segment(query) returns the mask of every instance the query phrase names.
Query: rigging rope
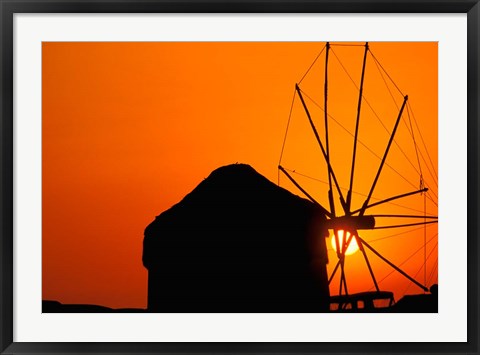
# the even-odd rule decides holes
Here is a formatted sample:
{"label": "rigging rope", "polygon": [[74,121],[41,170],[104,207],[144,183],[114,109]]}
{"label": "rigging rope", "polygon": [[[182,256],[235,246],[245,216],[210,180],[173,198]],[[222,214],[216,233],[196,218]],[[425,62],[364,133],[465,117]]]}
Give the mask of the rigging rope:
{"label": "rigging rope", "polygon": [[[398,86],[388,73],[375,56],[371,50],[370,52],[371,54],[374,59],[375,63],[377,63],[390,80],[402,96],[403,96],[403,94],[401,90],[400,90]],[[421,132],[419,128],[413,112],[413,109],[412,111],[412,115],[414,119],[414,121],[423,143],[425,151],[436,174],[436,172],[434,166],[425,143]],[[429,190],[435,197],[438,201],[438,196],[429,189]],[[431,198],[430,199],[438,208],[438,204]],[[411,108],[410,104],[408,101],[407,104],[407,110],[410,105],[410,110]],[[432,177],[438,176],[437,174],[433,175],[432,173]],[[428,169],[428,164],[426,164],[426,165]],[[412,133],[413,135],[413,130]],[[438,189],[438,184],[437,187]]]}
{"label": "rigging rope", "polygon": [[278,165],[281,165],[282,158],[283,156],[284,150],[286,143],[287,136],[291,119],[292,114],[295,100],[296,96],[296,90],[294,90],[294,92],[290,109],[287,125],[283,142],[280,156]]}
{"label": "rigging rope", "polygon": [[[419,159],[419,154],[422,159],[431,177],[433,182],[437,188],[438,190],[438,184],[437,180],[436,171],[434,176],[434,173],[433,175],[428,164],[423,156],[422,151],[418,150],[418,146],[415,139],[413,135],[413,127],[411,123],[410,110],[409,105],[407,105],[407,112],[412,132],[411,133],[414,140],[415,148],[417,155],[417,160],[421,170],[421,167]],[[428,151],[426,149],[426,151],[428,155]],[[422,173],[422,171],[419,172]]]}
{"label": "rigging rope", "polygon": [[[436,171],[434,170],[435,174],[432,173],[428,164],[423,155],[421,150],[419,149],[414,136],[414,130],[412,125],[411,124],[410,111],[412,110],[409,101],[407,104],[407,115],[408,113],[411,128],[409,128],[407,124],[404,122],[408,132],[410,133],[414,142],[416,155],[417,155],[417,161],[419,165],[419,170],[421,171],[416,170],[416,169],[412,163],[410,163],[414,168],[419,175],[421,175],[421,179],[423,179],[423,175],[421,167],[422,166],[420,162],[418,157],[420,156],[425,164],[426,167],[429,173],[432,178],[434,183],[438,190],[438,185]],[[430,162],[433,167],[433,164],[429,155],[426,147],[424,143],[424,148],[430,160]],[[432,189],[426,184],[424,185],[428,187],[429,187],[430,191]],[[419,131],[419,132],[421,136],[421,132]],[[413,115],[413,111],[412,111],[412,115]],[[417,129],[418,131],[418,127],[417,125]]]}
{"label": "rigging rope", "polygon": [[[413,132],[413,126],[411,131],[407,128],[413,139],[418,163],[418,152],[426,164],[428,170],[433,179],[438,189],[438,184],[436,181],[436,172],[422,135],[410,104],[411,103],[407,102],[407,113],[411,110],[414,121],[421,138],[427,155],[435,173],[435,175],[432,174],[424,158],[422,153],[418,151],[417,146]],[[399,108],[380,70],[380,67],[402,96],[402,92],[379,61],[371,51],[369,51],[372,56],[382,78],[397,108]],[[421,183],[424,181],[420,163],[419,164],[420,172],[410,160],[398,143],[394,140],[395,143],[406,159],[414,169],[420,176]],[[359,89],[355,82],[332,48],[332,52],[341,66],[358,91]],[[390,133],[383,123],[379,116],[365,97],[363,98],[381,124],[388,134]],[[326,44],[310,66],[302,78],[299,83],[304,79],[325,49]],[[413,187],[416,185],[412,183],[386,162],[386,165]],[[368,146],[359,140],[358,140],[364,147],[378,159],[382,159],[378,155],[373,152]],[[353,137],[353,134],[349,131],[328,113],[328,117],[332,118],[337,124]],[[307,94],[302,90],[306,97],[310,99],[313,103],[323,111],[323,108],[317,103]],[[438,197],[427,184],[424,185],[429,188],[429,192],[438,200]],[[365,45],[333,44],[339,46],[359,46],[363,47]],[[439,207],[432,197],[428,196],[432,203]],[[282,155],[285,143],[285,139],[282,149]],[[291,112],[290,111],[289,122],[290,120]]]}
{"label": "rigging rope", "polygon": [[414,133],[413,127],[411,122],[410,111],[407,105],[407,114],[410,126],[412,138],[413,140],[415,150],[417,161],[418,166],[420,171],[420,176],[423,181],[423,175],[422,168],[420,162],[418,148],[417,143],[415,138]]}
{"label": "rigging rope", "polygon": [[[424,188],[423,187],[423,175],[421,165],[419,159],[419,153],[417,144],[415,139],[414,132],[413,128],[411,123],[410,112],[407,104],[407,113],[410,125],[410,129],[404,119],[403,123],[406,124],[405,125],[412,138],[416,155],[418,167],[418,171],[415,166],[410,161],[406,156],[406,155],[403,151],[397,143],[397,145],[414,169],[418,173],[420,177],[420,189]],[[376,60],[374,62],[381,77],[397,109],[400,109],[392,93],[388,84],[386,81],[384,76]],[[428,170],[428,165],[427,168]]]}
{"label": "rigging rope", "polygon": [[433,279],[434,272],[435,272],[438,266],[438,256],[437,258],[431,272],[429,277],[428,279],[428,283],[431,284]]}
{"label": "rigging rope", "polygon": [[[427,257],[426,260],[428,260],[437,247],[438,245],[438,240],[437,242]],[[424,266],[425,265],[422,265],[417,272],[413,278],[417,278],[415,277],[420,273]],[[403,293],[403,294],[407,294],[406,293],[411,286],[411,284],[410,283]],[[438,233],[434,236],[434,237],[438,236]]]}
{"label": "rigging rope", "polygon": [[365,47],[365,45],[363,44],[345,44],[339,43],[335,43],[333,44],[329,44],[332,46],[336,46],[341,47],[339,46],[350,47]]}
{"label": "rigging rope", "polygon": [[[414,188],[418,188],[415,184],[410,181],[398,171],[389,164],[390,163],[385,162],[385,165],[388,167],[404,180],[411,186]],[[304,90],[300,89],[302,93],[306,97],[316,106],[323,112],[324,112],[323,108],[312,98],[307,94]],[[354,135],[337,120],[330,114],[328,114],[329,117],[351,136],[354,137]],[[358,142],[363,146],[373,155],[378,159],[381,161],[382,159],[371,149],[364,143],[360,140],[358,138]],[[432,203],[436,204],[433,198],[429,197],[429,198],[432,202]]]}
{"label": "rigging rope", "polygon": [[382,69],[387,76],[399,92],[402,96],[403,97],[405,96],[394,81],[393,80],[388,73],[383,67],[376,57],[375,56],[371,50],[370,52],[371,54],[374,59]]}
{"label": "rigging rope", "polygon": [[[418,165],[420,171],[416,172],[420,174],[422,180],[423,180],[423,176],[419,159],[419,153],[424,162],[438,190],[438,184],[436,180],[437,178],[436,171],[435,175],[431,173],[430,169],[421,151],[419,151],[414,134],[414,130],[411,121],[410,114],[411,106],[409,101],[407,104],[407,112],[410,125],[410,129],[406,124],[406,122],[404,122],[406,126],[408,131],[412,137],[414,143],[415,151],[417,157],[417,161]],[[377,61],[374,61],[387,89],[390,94],[395,105],[398,110],[398,105],[379,67]],[[428,156],[428,150],[424,143],[424,148]],[[417,129],[421,136],[421,131],[419,130],[417,124]],[[430,162],[433,166],[430,156],[429,155]],[[413,116],[413,110],[412,113]]]}
{"label": "rigging rope", "polygon": [[[412,258],[419,252],[423,249],[423,246],[418,249],[400,264],[397,266],[400,267],[410,260]],[[393,270],[390,272],[377,283],[381,283],[383,281],[395,272],[397,270]],[[430,238],[427,244],[429,243],[438,236],[438,233],[431,238]],[[403,295],[405,294],[408,289],[407,287],[407,290],[404,291]],[[416,279],[414,278],[418,275],[418,271],[417,274],[412,278]],[[373,289],[373,287],[369,289],[369,291]],[[410,288],[411,284],[411,282],[409,285]]]}
{"label": "rigging rope", "polygon": [[325,45],[320,52],[316,57],[306,72],[302,77],[298,83],[299,86],[300,84],[309,72],[314,65],[325,49],[327,45],[325,43]]}
{"label": "rigging rope", "polygon": [[[372,243],[377,242],[382,240],[391,238],[399,236],[403,234],[407,234],[412,232],[417,231],[424,228],[423,225],[422,227],[414,228],[410,230],[404,232],[398,233],[391,235],[379,238],[373,239],[367,242]],[[433,226],[433,224],[429,224],[431,225],[425,225],[427,228],[431,226]]]}
{"label": "rigging rope", "polygon": [[[426,228],[424,228],[424,285],[426,285],[426,247],[426,240],[427,236],[426,235]],[[426,195],[424,195],[424,214],[425,218],[424,220],[426,223]],[[425,224],[424,227],[426,226]]]}
{"label": "rigging rope", "polygon": [[420,129],[419,130],[418,124],[416,119],[415,114],[412,108],[411,107],[410,103],[407,102],[407,107],[410,107],[411,113],[412,111],[412,116],[414,120],[414,122],[418,132],[419,132],[421,140],[423,144],[425,151],[430,162],[431,166],[435,173],[434,177],[435,176],[438,176],[438,174],[432,161],[427,148]]}
{"label": "rigging rope", "polygon": [[[387,236],[370,240],[368,242],[369,244],[373,244],[382,240],[387,239],[398,237],[404,234],[406,234],[411,233],[422,229],[425,227],[417,227],[419,228],[414,228],[403,232],[397,233]],[[334,251],[334,249],[332,248],[327,248],[327,251]],[[431,225],[427,225],[426,227],[433,226]]]}
{"label": "rigging rope", "polygon": [[[309,179],[328,185],[328,182],[305,174],[297,171],[297,170],[284,167],[283,168],[287,171]],[[415,209],[404,205],[393,202],[388,202],[385,204],[388,204],[396,206],[410,210],[417,212],[422,213],[425,211],[423,210]],[[367,194],[361,193],[357,191],[353,191],[351,192],[360,196],[367,197]],[[383,198],[373,197],[372,195],[371,199],[374,200],[378,201],[383,200]],[[342,190],[346,191],[348,190],[344,187],[340,186]]]}
{"label": "rigging rope", "polygon": [[390,88],[383,75],[377,62],[375,60],[374,62],[386,87],[398,111],[400,108],[397,103],[394,97],[392,92],[391,92]]}
{"label": "rigging rope", "polygon": [[[381,125],[390,137],[391,133],[385,125],[379,116],[365,97],[363,95],[363,99],[371,110]],[[421,168],[419,172],[415,166],[411,161],[407,155],[395,139],[393,141],[405,158],[417,173],[421,175]],[[332,49],[332,52],[341,66],[344,71],[351,81],[357,90],[359,91],[359,89],[352,77],[334,51]],[[383,76],[379,70],[380,74],[398,110],[399,108]],[[374,61],[377,67],[378,69],[378,64]],[[404,122],[405,126],[407,124]],[[407,129],[408,131],[408,126]]]}

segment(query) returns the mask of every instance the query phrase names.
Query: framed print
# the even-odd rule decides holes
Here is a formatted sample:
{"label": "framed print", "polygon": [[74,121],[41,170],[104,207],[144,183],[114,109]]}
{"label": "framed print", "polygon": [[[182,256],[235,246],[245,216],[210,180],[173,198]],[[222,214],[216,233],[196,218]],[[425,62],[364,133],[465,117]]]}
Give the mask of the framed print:
{"label": "framed print", "polygon": [[2,8],[2,250],[1,351],[5,353],[170,353],[274,353],[367,353],[478,352],[477,194],[478,168],[478,5],[477,1],[433,2],[236,2],[37,2],[3,1]]}

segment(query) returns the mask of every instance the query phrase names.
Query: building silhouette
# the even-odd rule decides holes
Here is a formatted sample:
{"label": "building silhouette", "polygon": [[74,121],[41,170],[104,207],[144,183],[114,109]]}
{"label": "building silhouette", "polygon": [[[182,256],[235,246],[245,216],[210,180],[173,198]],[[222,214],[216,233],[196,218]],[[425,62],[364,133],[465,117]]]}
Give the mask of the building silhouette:
{"label": "building silhouette", "polygon": [[148,270],[148,312],[327,312],[329,307],[329,292],[326,266],[327,261],[325,217],[318,206],[293,194],[269,181],[248,165],[234,164],[216,169],[177,204],[160,214],[145,230],[143,250],[143,264]]}

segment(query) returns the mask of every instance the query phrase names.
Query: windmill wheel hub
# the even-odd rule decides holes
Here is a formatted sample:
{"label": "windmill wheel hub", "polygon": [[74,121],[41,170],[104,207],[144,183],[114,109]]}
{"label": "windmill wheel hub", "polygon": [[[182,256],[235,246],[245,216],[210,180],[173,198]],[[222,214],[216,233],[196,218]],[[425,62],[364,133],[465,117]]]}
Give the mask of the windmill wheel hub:
{"label": "windmill wheel hub", "polygon": [[335,217],[327,220],[327,228],[332,229],[353,231],[357,230],[372,229],[375,227],[375,217],[367,215],[365,216],[349,216]]}

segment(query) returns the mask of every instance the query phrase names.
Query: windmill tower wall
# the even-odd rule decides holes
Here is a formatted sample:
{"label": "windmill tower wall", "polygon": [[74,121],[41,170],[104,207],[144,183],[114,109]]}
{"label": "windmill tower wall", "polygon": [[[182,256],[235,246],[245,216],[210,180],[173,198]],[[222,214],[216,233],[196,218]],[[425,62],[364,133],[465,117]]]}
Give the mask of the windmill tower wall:
{"label": "windmill tower wall", "polygon": [[145,230],[143,262],[148,271],[148,310],[152,312],[321,312],[329,310],[329,292],[326,266],[327,262],[325,218],[313,204],[275,185],[247,165],[236,164],[217,169],[180,202],[157,217]]}

